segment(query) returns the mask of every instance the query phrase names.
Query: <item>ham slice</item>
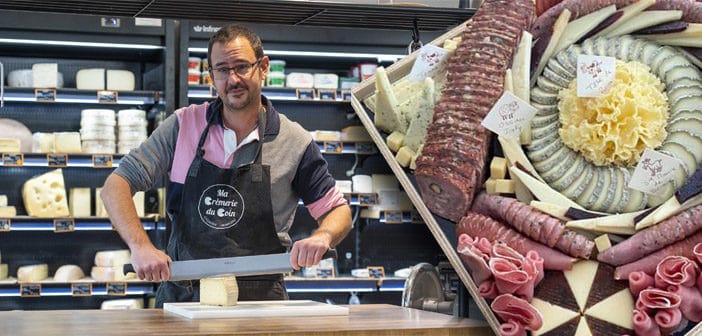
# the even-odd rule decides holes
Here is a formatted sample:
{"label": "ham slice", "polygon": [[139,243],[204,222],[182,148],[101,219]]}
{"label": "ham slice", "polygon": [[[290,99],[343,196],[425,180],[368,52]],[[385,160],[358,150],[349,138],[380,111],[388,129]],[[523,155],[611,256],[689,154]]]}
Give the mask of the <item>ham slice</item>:
{"label": "ham slice", "polygon": [[544,272],[544,259],[535,251],[528,251],[525,260],[528,265],[529,269],[526,269],[528,273],[531,273],[532,271],[530,268],[533,268],[533,274],[535,279],[534,287],[535,286],[542,281],[545,275]]}
{"label": "ham slice", "polygon": [[695,285],[699,271],[699,268],[696,263],[685,257],[672,255],[666,257],[658,264],[654,278],[655,287],[664,289],[671,285],[685,286],[689,287]]}
{"label": "ham slice", "polygon": [[500,336],[525,336],[527,335],[526,331],[523,326],[522,326],[518,323],[517,322],[512,320],[501,324],[499,330],[500,328]]}
{"label": "ham slice", "polygon": [[641,291],[654,285],[654,278],[646,273],[640,271],[636,271],[629,274],[628,281],[629,279],[629,287],[631,292],[634,297],[638,297]]}
{"label": "ham slice", "polygon": [[498,292],[503,294],[506,293],[513,294],[520,288],[529,282],[528,274],[513,263],[506,259],[496,257],[490,258],[489,266],[495,277],[495,281]]}
{"label": "ham slice", "polygon": [[656,312],[654,316],[654,320],[660,328],[662,334],[668,335],[677,329],[680,325],[682,321],[682,314],[679,308],[672,308],[668,309],[661,309]]}
{"label": "ham slice", "polygon": [[478,287],[478,290],[481,296],[482,297],[488,299],[493,299],[498,296],[499,293],[496,284],[494,280],[491,279],[483,281]]}
{"label": "ham slice", "polygon": [[[488,279],[493,275],[488,265],[488,262],[490,258],[489,254],[483,252],[478,246],[480,243],[468,235],[466,234],[460,234],[457,249],[459,256],[465,265],[470,269],[474,282],[480,283]],[[485,238],[480,239],[487,241]]]}
{"label": "ham slice", "polygon": [[648,274],[654,274],[658,263],[667,256],[672,255],[677,255],[686,257],[691,259],[695,257],[693,253],[693,249],[695,245],[702,241],[702,229],[695,234],[655,252],[636,261],[617,267],[614,276],[616,280],[626,279],[631,272],[638,271],[642,271]]}
{"label": "ham slice", "polygon": [[643,312],[650,312],[654,310],[667,309],[675,309],[679,307],[681,302],[681,298],[678,294],[655,288],[649,288],[641,291],[635,304],[635,308]]}
{"label": "ham slice", "polygon": [[543,324],[543,319],[541,313],[527,301],[510,294],[501,294],[492,301],[491,307],[497,316],[504,321],[513,321],[524,327],[524,329],[533,331],[540,329]]}
{"label": "ham slice", "polygon": [[647,313],[635,309],[633,317],[634,330],[636,335],[661,336],[660,328]]}
{"label": "ham slice", "polygon": [[461,220],[457,228],[457,235],[459,236],[464,233],[473,236],[485,238],[491,241],[502,241],[517,251],[524,255],[531,250],[535,251],[543,258],[544,262],[543,266],[545,269],[560,270],[567,270],[571,268],[576,259],[531,240],[505,225],[486,216],[472,212],[468,212]]}
{"label": "ham slice", "polygon": [[695,245],[693,249],[693,253],[697,261],[701,264],[702,264],[702,243],[699,243]]}
{"label": "ham slice", "polygon": [[696,287],[680,286],[671,285],[666,289],[669,291],[678,294],[682,299],[680,306],[680,310],[683,316],[688,320],[696,323],[702,321],[702,294]]}
{"label": "ham slice", "polygon": [[522,269],[524,264],[524,256],[512,248],[502,241],[499,241],[493,244],[492,251],[492,255],[493,257],[505,259],[510,262],[514,264],[517,268]]}

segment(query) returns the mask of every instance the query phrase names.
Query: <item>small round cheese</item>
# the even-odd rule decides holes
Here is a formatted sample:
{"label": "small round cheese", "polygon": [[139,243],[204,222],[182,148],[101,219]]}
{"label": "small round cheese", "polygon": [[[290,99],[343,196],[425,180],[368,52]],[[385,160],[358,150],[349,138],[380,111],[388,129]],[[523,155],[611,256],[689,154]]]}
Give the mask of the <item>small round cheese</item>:
{"label": "small round cheese", "polygon": [[68,265],[63,265],[58,268],[54,275],[54,280],[60,282],[69,282],[83,278],[85,275],[82,269],[76,265],[70,264]]}
{"label": "small round cheese", "polygon": [[31,282],[40,281],[48,278],[48,264],[38,264],[34,265],[30,265],[18,267],[17,274],[18,281],[23,282]]}

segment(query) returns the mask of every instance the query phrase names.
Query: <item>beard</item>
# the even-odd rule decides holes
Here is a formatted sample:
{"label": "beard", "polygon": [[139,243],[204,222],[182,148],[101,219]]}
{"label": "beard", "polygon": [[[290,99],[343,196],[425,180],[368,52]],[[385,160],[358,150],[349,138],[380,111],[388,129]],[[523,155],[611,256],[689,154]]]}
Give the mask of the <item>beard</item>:
{"label": "beard", "polygon": [[[242,83],[236,84],[238,85],[227,86],[226,91],[221,95],[221,99],[226,108],[233,111],[237,110],[241,110],[253,105],[256,99],[261,99],[255,95],[251,91],[249,86]],[[238,91],[235,95],[229,94],[233,91]]]}

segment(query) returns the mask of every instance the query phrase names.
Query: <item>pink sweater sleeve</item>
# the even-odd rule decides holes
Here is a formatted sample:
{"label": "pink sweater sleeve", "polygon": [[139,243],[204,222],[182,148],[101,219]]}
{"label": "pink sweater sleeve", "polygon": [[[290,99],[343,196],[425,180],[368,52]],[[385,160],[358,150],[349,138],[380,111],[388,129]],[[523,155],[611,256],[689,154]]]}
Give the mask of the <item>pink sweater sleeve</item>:
{"label": "pink sweater sleeve", "polygon": [[312,217],[316,220],[334,208],[341,205],[348,204],[342,192],[335,186],[334,186],[320,199],[306,206],[310,213]]}

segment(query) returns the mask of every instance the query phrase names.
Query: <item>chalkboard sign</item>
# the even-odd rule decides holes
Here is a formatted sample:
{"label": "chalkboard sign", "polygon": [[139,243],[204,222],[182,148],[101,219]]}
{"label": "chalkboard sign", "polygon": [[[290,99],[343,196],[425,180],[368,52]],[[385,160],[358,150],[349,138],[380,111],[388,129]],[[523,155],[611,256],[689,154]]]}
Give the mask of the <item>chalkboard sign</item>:
{"label": "chalkboard sign", "polygon": [[52,154],[47,154],[47,165],[50,167],[66,167],[67,165],[68,158],[67,154],[63,153],[50,153]]}

